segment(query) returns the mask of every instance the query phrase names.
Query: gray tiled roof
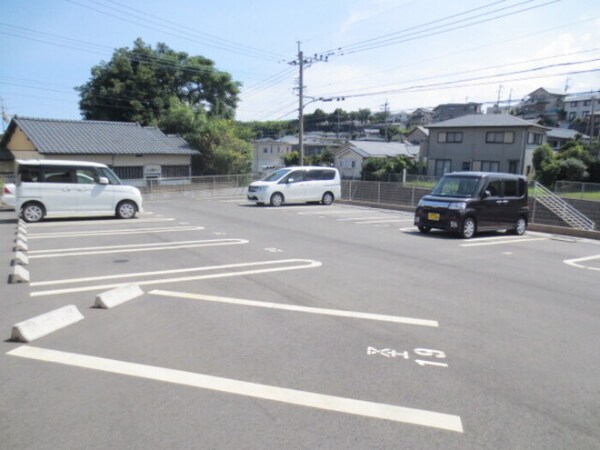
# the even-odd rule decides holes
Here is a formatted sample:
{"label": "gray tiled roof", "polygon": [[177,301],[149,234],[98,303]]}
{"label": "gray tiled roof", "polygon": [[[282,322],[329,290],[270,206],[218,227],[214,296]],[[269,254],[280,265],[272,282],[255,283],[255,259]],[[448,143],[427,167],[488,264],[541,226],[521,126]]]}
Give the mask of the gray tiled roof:
{"label": "gray tiled roof", "polygon": [[14,121],[34,144],[40,154],[125,154],[188,155],[197,154],[185,140],[164,135],[161,131],[153,127],[145,128],[136,123],[100,121],[80,121],[13,117]]}
{"label": "gray tiled roof", "polygon": [[418,155],[420,146],[405,143],[378,141],[347,141],[353,148],[356,151],[364,157],[394,157],[402,155],[413,157]]}
{"label": "gray tiled roof", "polygon": [[466,128],[475,127],[534,127],[542,129],[546,129],[546,127],[519,118],[508,114],[472,114],[451,119],[426,126],[426,128],[458,128],[462,127]]}
{"label": "gray tiled roof", "polygon": [[589,138],[589,136],[581,134],[577,130],[560,128],[552,128],[547,131],[545,135],[549,138],[564,139],[575,139],[577,135],[581,135],[583,139],[584,138]]}

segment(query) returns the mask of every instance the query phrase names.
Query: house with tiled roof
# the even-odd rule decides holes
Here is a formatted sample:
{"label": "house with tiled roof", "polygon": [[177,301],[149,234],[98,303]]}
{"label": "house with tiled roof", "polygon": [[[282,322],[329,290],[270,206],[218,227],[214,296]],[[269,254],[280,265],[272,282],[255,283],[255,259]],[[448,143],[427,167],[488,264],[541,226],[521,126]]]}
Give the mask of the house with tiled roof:
{"label": "house with tiled roof", "polygon": [[524,120],[508,114],[494,114],[488,115],[476,114],[461,117],[429,125],[429,140],[421,145],[420,160],[427,165],[427,174],[431,176],[441,176],[445,173],[456,171],[478,171],[501,172],[529,175],[532,170],[532,159],[533,151],[545,142],[545,132],[549,129],[536,123]]}
{"label": "house with tiled roof", "polygon": [[0,142],[0,148],[14,159],[52,159],[92,161],[109,165],[123,179],[136,179],[180,177],[191,177],[191,158],[198,153],[182,137],[166,135],[154,127],[144,127],[136,123],[100,121],[86,121],[45,119],[14,116]]}
{"label": "house with tiled roof", "polygon": [[377,141],[357,141],[347,141],[335,154],[335,160],[334,165],[339,170],[342,177],[348,179],[361,177],[363,161],[368,158],[394,158],[402,155],[416,160],[419,153],[419,146],[408,143]]}
{"label": "house with tiled roof", "polygon": [[564,92],[555,89],[540,87],[523,98],[521,102],[517,105],[518,116],[526,120],[539,119],[545,119],[546,121],[557,122],[562,120],[563,110],[563,100],[565,96]]}

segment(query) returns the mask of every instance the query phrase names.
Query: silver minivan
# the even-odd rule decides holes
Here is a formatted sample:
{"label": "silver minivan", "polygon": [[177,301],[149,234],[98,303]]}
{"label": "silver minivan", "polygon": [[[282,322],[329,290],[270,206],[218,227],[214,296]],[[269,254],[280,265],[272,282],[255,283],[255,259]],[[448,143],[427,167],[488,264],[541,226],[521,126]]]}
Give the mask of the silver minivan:
{"label": "silver minivan", "polygon": [[122,184],[114,172],[104,164],[80,161],[54,160],[17,160],[16,193],[16,202],[15,209],[21,218],[27,222],[37,222],[45,218],[95,216],[114,216],[124,219],[134,218],[137,213],[142,211],[142,197],[140,191],[135,187]]}
{"label": "silver minivan", "polygon": [[255,181],[249,185],[247,196],[248,200],[261,204],[268,203],[273,206],[279,206],[286,203],[320,202],[325,205],[331,205],[336,199],[341,197],[341,179],[337,169],[328,167],[312,166],[290,166],[275,171],[260,181]]}

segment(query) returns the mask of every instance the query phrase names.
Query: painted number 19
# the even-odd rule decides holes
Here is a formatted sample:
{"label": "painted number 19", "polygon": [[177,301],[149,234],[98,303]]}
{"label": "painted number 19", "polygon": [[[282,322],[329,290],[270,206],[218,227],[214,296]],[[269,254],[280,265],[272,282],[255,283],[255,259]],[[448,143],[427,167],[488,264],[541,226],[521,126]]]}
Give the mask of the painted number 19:
{"label": "painted number 19", "polygon": [[[447,358],[444,352],[437,350],[421,348],[416,348],[418,349],[414,349],[414,353],[420,356],[425,357],[435,358],[442,359]],[[414,362],[421,366],[427,366],[425,365],[431,366],[448,367],[448,364],[440,362],[427,360],[416,359]]]}

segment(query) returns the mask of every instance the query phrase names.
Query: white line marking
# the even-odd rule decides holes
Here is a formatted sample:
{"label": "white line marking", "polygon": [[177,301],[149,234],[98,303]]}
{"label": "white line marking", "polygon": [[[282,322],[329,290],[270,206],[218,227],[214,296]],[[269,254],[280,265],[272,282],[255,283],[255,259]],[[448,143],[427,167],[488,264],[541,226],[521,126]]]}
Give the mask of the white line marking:
{"label": "white line marking", "polygon": [[267,385],[161,367],[116,360],[74,353],[52,350],[29,346],[21,346],[7,353],[7,355],[116,374],[211,390],[231,394],[285,403],[295,405],[367,417],[435,428],[462,433],[463,428],[460,416],[424,410],[341,397]]}
{"label": "white line marking", "polygon": [[[529,236],[510,235],[504,234],[496,236],[480,237],[475,238],[478,241],[500,241],[515,240],[519,240],[527,238]],[[462,239],[462,242],[466,242],[471,243],[474,241],[471,239]]]}
{"label": "white line marking", "polygon": [[309,206],[305,205],[292,205],[290,206],[268,207],[267,207],[263,210],[268,211],[280,211],[295,210],[299,212],[308,210],[319,209],[327,208],[326,206],[322,205]]}
{"label": "white line marking", "polygon": [[[251,275],[266,273],[287,271],[292,270],[301,270],[319,267],[323,264],[318,261],[302,259],[290,259],[284,260],[264,261],[216,266],[199,267],[183,269],[140,273],[123,274],[108,276],[91,277],[76,279],[56,280],[30,283],[31,287],[40,286],[78,283],[101,280],[120,279],[139,277],[153,277],[163,274],[169,274],[184,273],[232,268],[250,267],[281,264],[296,264],[283,267],[274,267],[262,269],[248,270],[237,272],[228,272],[204,275],[199,275],[183,277],[156,279],[144,281],[134,281],[139,285],[145,285],[191,281]],[[30,296],[35,297],[78,292],[93,291],[118,287],[131,282],[114,283],[54,290],[31,292]]]}
{"label": "white line marking", "polygon": [[579,268],[593,270],[600,271],[600,267],[590,267],[582,264],[578,264],[578,263],[591,260],[600,259],[600,255],[597,255],[593,256],[579,258],[562,260],[564,263],[571,266]]}
{"label": "white line marking", "polygon": [[315,215],[337,215],[352,214],[356,214],[356,210],[336,209],[326,209],[324,208],[328,208],[325,206],[321,206],[323,209],[322,211],[316,211],[300,212],[297,214],[302,215],[308,215],[306,216]]}
{"label": "white line marking", "polygon": [[515,239],[498,241],[488,242],[474,242],[467,244],[460,244],[461,247],[467,247],[488,246],[495,245],[510,244],[514,244],[526,242],[531,242],[535,241],[548,240],[547,238],[523,238],[519,239]]}
{"label": "white line marking", "polygon": [[203,230],[205,227],[191,226],[175,226],[177,227],[134,228],[110,230],[98,230],[66,232],[40,233],[32,234],[28,235],[30,239],[62,238],[96,236],[106,236],[132,234],[157,233],[187,231]]}
{"label": "white line marking", "polygon": [[379,216],[365,216],[359,217],[345,218],[341,218],[335,220],[339,221],[353,221],[368,220],[372,220],[383,219],[385,218],[381,215],[377,215]]}
{"label": "white line marking", "polygon": [[147,244],[138,244],[111,246],[55,249],[35,251],[30,251],[30,259],[49,258],[87,255],[153,251],[170,250],[188,248],[208,247],[217,246],[245,244],[250,242],[242,239],[219,239],[215,240],[207,240],[185,241]]}
{"label": "white line marking", "polygon": [[189,299],[232,304],[237,305],[275,309],[325,315],[390,322],[431,327],[438,327],[438,321],[396,316],[358,312],[342,310],[307,307],[295,305],[266,302],[199,294],[195,294],[163,290],[151,290],[149,294]]}
{"label": "white line marking", "polygon": [[[123,220],[115,219],[110,219],[106,220],[85,220],[52,222],[32,223],[27,225],[33,228],[47,227],[60,226],[77,226],[84,225],[82,226],[104,224],[124,225]],[[132,219],[130,224],[147,223],[162,222],[169,221],[173,221],[177,219],[173,218],[153,218],[141,219]]]}
{"label": "white line marking", "polygon": [[411,222],[415,219],[411,218],[407,218],[403,219],[384,219],[380,220],[362,221],[356,222],[356,224],[371,224],[384,223],[405,222]]}

